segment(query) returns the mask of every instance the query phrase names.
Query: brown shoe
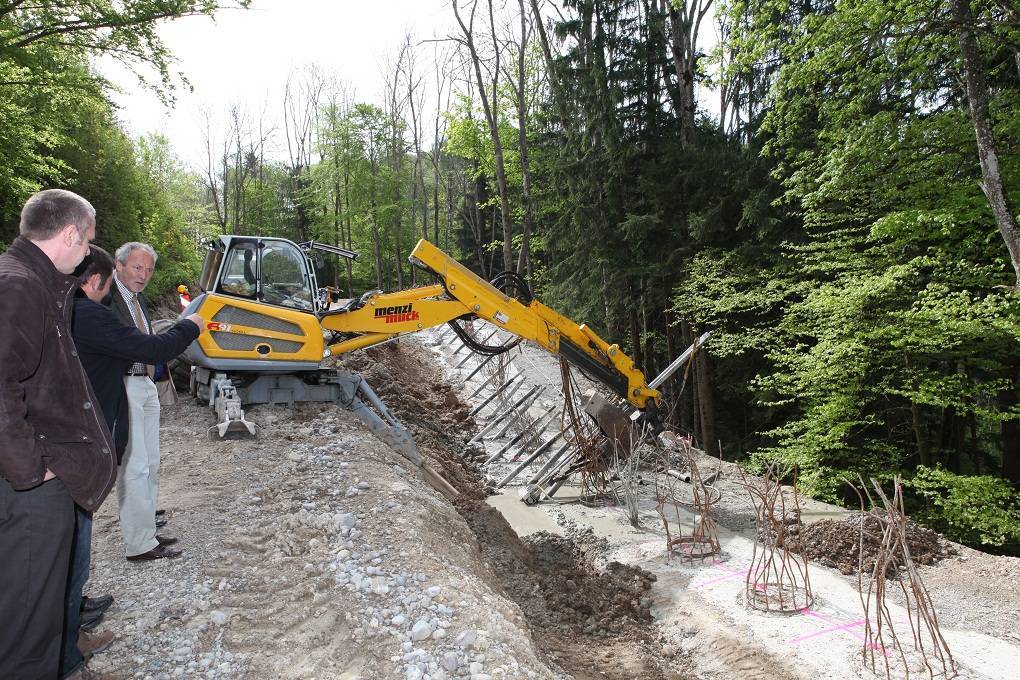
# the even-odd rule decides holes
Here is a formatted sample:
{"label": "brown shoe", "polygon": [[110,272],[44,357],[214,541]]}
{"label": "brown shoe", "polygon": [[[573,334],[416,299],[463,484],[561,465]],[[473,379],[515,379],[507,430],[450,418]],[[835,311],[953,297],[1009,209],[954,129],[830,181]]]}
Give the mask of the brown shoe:
{"label": "brown shoe", "polygon": [[157,534],[155,537],[160,546],[169,546],[177,543],[179,538],[173,537],[165,537]]}
{"label": "brown shoe", "polygon": [[162,545],[157,545],[156,547],[142,554],[127,556],[127,561],[144,561],[168,558],[176,558],[183,554],[181,550],[168,548]]}
{"label": "brown shoe", "polygon": [[92,633],[85,631],[80,631],[77,642],[78,649],[86,660],[110,647],[114,640],[114,634],[108,631],[102,632]]}
{"label": "brown shoe", "polygon": [[70,675],[64,680],[104,680],[105,676],[104,676],[89,668],[84,662]]}

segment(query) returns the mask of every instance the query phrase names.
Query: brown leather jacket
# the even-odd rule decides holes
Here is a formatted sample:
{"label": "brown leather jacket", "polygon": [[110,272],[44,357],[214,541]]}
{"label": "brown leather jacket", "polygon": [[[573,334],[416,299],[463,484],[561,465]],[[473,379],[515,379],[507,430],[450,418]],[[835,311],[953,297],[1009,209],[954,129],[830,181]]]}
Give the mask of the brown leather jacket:
{"label": "brown leather jacket", "polygon": [[115,484],[116,472],[112,441],[78,357],[69,328],[77,279],[60,273],[37,246],[20,236],[0,258],[0,428],[0,475],[16,490],[26,490],[42,483],[47,467],[61,479],[74,500],[86,510],[96,510]]}

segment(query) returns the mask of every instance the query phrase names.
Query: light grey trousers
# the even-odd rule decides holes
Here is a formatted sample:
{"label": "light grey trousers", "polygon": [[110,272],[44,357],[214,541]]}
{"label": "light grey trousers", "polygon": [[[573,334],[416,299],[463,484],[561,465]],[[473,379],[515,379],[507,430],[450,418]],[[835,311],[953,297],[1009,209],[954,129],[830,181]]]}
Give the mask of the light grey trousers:
{"label": "light grey trousers", "polygon": [[160,459],[159,437],[160,407],[157,390],[153,382],[146,376],[124,376],[129,408],[129,436],[126,450],[118,474],[117,487],[121,527],[127,556],[139,555],[155,548],[158,544],[156,539],[155,512],[157,508]]}

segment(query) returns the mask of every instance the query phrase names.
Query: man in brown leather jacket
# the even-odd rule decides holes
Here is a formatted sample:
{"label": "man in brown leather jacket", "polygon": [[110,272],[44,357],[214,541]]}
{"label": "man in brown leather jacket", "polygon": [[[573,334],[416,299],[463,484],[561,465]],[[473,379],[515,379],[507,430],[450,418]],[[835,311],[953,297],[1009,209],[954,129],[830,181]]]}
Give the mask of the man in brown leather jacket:
{"label": "man in brown leather jacket", "polygon": [[116,474],[113,445],[71,337],[70,315],[78,280],[69,275],[84,257],[95,234],[95,211],[86,199],[65,190],[46,190],[31,196],[21,212],[20,235],[0,258],[0,328],[0,490],[0,678],[53,678],[57,675],[64,610],[64,598],[74,524],[74,501],[89,511],[97,509],[114,485]]}

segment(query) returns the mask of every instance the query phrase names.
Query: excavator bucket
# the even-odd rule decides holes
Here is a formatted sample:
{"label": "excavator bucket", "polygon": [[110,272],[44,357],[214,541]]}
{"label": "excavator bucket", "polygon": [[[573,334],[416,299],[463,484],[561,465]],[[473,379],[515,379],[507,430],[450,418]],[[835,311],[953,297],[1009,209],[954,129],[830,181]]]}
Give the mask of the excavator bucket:
{"label": "excavator bucket", "polygon": [[249,421],[241,419],[241,420],[224,421],[210,427],[208,431],[209,440],[239,440],[255,438],[256,434],[255,424]]}

